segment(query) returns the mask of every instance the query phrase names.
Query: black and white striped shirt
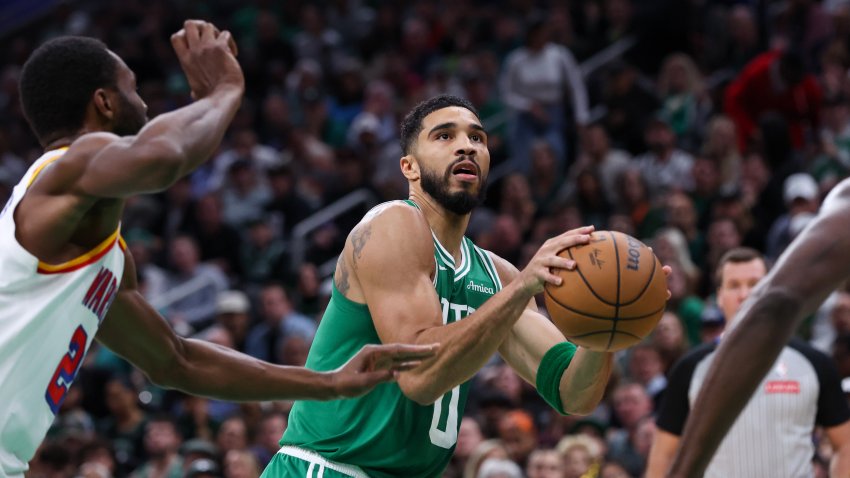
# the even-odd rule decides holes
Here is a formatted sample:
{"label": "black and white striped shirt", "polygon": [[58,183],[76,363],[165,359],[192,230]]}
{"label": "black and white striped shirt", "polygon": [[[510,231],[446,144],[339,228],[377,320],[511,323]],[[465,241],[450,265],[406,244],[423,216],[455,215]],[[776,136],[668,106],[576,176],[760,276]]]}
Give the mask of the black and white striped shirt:
{"label": "black and white striped shirt", "polygon": [[[724,439],[706,471],[705,477],[783,477],[794,478],[813,476],[812,460],[814,453],[812,434],[815,425],[830,427],[842,424],[850,418],[850,409],[841,389],[839,375],[831,358],[796,339],[783,349],[778,359]],[[707,374],[716,350],[716,343],[699,347],[680,360],[674,367],[658,413],[657,427],[674,435],[681,435],[690,409]]]}

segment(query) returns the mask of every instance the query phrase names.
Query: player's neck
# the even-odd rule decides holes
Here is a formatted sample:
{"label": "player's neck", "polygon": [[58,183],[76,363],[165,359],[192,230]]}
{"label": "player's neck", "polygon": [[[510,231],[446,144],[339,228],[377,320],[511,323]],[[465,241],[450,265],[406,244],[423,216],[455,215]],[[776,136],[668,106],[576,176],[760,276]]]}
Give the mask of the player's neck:
{"label": "player's neck", "polygon": [[51,151],[60,148],[69,146],[81,136],[88,133],[94,131],[85,127],[77,132],[69,135],[65,135],[57,138],[49,138],[43,149],[46,151]]}
{"label": "player's neck", "polygon": [[430,227],[441,244],[459,261],[460,255],[461,241],[466,231],[471,214],[459,215],[449,212],[432,198],[423,194],[411,190],[410,199],[417,204],[424,215]]}

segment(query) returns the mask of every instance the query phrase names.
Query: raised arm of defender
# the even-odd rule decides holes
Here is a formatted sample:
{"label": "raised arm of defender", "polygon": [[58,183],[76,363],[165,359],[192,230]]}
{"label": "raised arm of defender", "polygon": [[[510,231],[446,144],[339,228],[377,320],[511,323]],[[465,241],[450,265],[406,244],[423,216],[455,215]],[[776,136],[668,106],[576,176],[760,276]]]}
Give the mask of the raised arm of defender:
{"label": "raised arm of defender", "polygon": [[850,235],[846,233],[850,210],[850,182],[845,180],[827,197],[817,219],[789,246],[770,273],[751,294],[738,313],[737,325],[722,342],[686,425],[680,450],[668,476],[683,477],[701,476],[726,433],[748,402],[759,382],[766,374],[804,317],[813,312],[827,296],[847,278],[850,270]]}
{"label": "raised arm of defender", "polygon": [[443,324],[439,298],[434,289],[432,275],[435,271],[434,248],[430,229],[424,217],[415,209],[401,205],[388,205],[369,216],[354,229],[347,242],[336,275],[337,287],[352,300],[367,303],[382,343],[397,342],[422,344],[441,343],[436,357],[425,361],[422,366],[399,377],[399,385],[406,396],[420,404],[431,404],[444,393],[473,376],[497,350],[534,295],[542,290],[544,283],[561,281],[549,269],[574,267],[571,262],[557,256],[558,251],[587,241],[592,228],[580,228],[547,241],[516,279],[465,319],[447,325]]}
{"label": "raised arm of defender", "polygon": [[137,194],[163,190],[207,160],[215,151],[240,105],[244,87],[244,77],[235,56],[235,45],[229,32],[220,32],[210,23],[192,20],[185,22],[184,29],[172,36],[171,41],[196,101],[190,105],[159,116],[146,125],[136,136],[119,137],[108,133],[90,134],[79,139],[67,153],[67,162],[75,161],[85,163],[75,187],[79,193],[97,197],[127,197]]}

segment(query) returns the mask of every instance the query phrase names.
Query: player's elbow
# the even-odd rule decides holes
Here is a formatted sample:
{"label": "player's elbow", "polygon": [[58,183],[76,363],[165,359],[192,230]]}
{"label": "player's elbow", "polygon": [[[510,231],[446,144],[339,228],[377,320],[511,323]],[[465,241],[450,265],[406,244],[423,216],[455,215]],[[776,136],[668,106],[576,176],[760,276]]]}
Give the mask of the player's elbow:
{"label": "player's elbow", "polygon": [[144,190],[152,192],[162,191],[172,186],[184,173],[183,168],[186,161],[185,155],[177,144],[167,138],[161,137],[138,143],[134,143],[130,147],[135,149],[133,157],[137,158],[140,168],[138,180]]}
{"label": "player's elbow", "polygon": [[443,393],[436,389],[433,385],[433,381],[429,381],[420,377],[412,377],[408,376],[399,379],[398,383],[404,395],[409,399],[422,406],[428,406],[433,404],[441,397]]}
{"label": "player's elbow", "polygon": [[144,373],[153,384],[162,388],[183,390],[191,374],[188,362],[181,352],[184,348],[183,339],[175,338],[173,345],[164,357],[160,357],[155,363],[147,364],[144,368]]}
{"label": "player's elbow", "polygon": [[590,400],[576,400],[569,403],[570,404],[565,403],[563,406],[563,410],[567,415],[582,416],[586,416],[591,414],[595,410],[598,405],[598,401]]}

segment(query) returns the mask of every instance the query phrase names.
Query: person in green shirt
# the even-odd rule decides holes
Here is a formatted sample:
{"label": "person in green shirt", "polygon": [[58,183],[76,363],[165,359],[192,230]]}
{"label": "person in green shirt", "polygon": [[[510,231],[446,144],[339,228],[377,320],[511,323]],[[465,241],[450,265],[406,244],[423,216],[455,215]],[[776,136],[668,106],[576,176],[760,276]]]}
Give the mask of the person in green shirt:
{"label": "person in green shirt", "polygon": [[483,199],[490,162],[486,132],[473,106],[467,100],[442,94],[417,105],[401,123],[401,170],[409,183],[409,200],[384,203],[371,210],[349,235],[337,265],[332,296],[309,353],[306,366],[316,370],[333,370],[353,351],[367,344],[399,341],[414,344],[441,343],[435,357],[424,360],[420,367],[399,374],[397,382],[380,385],[359,399],[327,402],[299,401],[294,406],[278,452],[264,472],[263,477],[439,477],[453,453],[468,394],[469,380],[497,352],[560,413],[587,414],[600,402],[612,368],[612,354],[577,348],[537,309],[533,297],[548,284],[561,284],[553,269],[574,269],[575,262],[557,256],[565,248],[588,242],[592,227],[581,227],[546,241],[522,272],[497,256],[479,248],[464,235],[473,208]]}

